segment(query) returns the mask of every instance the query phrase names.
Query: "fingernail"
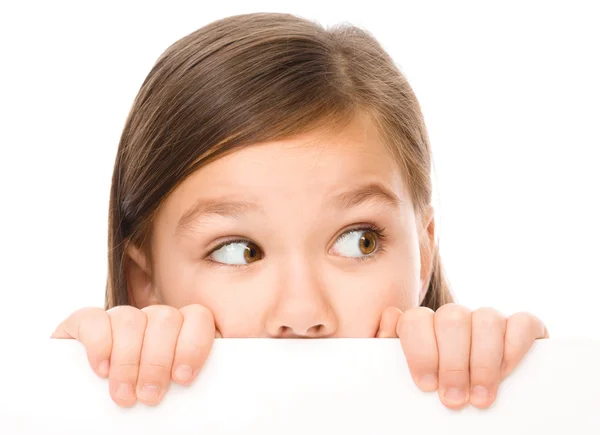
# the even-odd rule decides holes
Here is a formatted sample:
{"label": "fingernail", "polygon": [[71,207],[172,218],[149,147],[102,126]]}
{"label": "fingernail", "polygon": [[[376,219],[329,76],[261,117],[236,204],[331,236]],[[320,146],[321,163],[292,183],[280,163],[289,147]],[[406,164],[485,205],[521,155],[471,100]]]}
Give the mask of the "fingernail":
{"label": "fingernail", "polygon": [[116,391],[115,392],[115,397],[124,400],[130,399],[133,395],[133,387],[131,384],[127,383],[120,383],[117,387]]}
{"label": "fingernail", "polygon": [[159,385],[155,384],[144,384],[139,388],[137,396],[141,399],[148,402],[154,402],[158,400],[160,393],[160,389]]}
{"label": "fingernail", "polygon": [[484,387],[479,385],[475,385],[472,389],[471,393],[473,397],[477,399],[479,401],[484,401],[488,399],[489,397],[489,391],[488,389]]}
{"label": "fingernail", "polygon": [[109,361],[107,360],[103,360],[98,366],[98,370],[99,374],[103,377],[107,377],[109,372]]}
{"label": "fingernail", "polygon": [[185,383],[192,379],[193,375],[193,371],[191,367],[187,365],[181,365],[176,369],[175,373],[175,377],[177,381]]}
{"label": "fingernail", "polygon": [[447,390],[446,390],[444,394],[445,399],[450,403],[457,405],[462,403],[466,401],[466,396],[465,392],[461,389],[457,388],[451,388]]}
{"label": "fingernail", "polygon": [[419,384],[423,390],[425,390],[429,391],[437,389],[437,376],[434,374],[427,374],[420,378]]}

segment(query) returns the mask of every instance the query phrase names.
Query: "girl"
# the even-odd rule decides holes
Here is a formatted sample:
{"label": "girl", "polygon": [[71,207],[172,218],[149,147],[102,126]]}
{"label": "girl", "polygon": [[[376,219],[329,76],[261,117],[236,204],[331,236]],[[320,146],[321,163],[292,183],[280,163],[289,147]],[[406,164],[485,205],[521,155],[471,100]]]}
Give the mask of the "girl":
{"label": "girl", "polygon": [[143,83],[126,122],[117,153],[110,198],[108,278],[105,309],[87,308],[77,311],[60,324],[52,337],[78,339],[85,345],[90,364],[98,375],[108,377],[111,397],[120,406],[159,403],[172,381],[188,386],[198,374],[216,337],[328,338],[333,337],[398,337],[415,383],[424,391],[437,391],[444,406],[457,410],[469,403],[484,409],[494,402],[499,384],[516,366],[536,339],[549,337],[545,326],[534,316],[523,312],[507,318],[489,307],[472,312],[454,303],[439,258],[431,199],[430,146],[420,106],[409,84],[377,41],[366,31],[345,24],[326,29],[314,22],[285,13],[253,13],[218,20],[177,41],[163,53]]}

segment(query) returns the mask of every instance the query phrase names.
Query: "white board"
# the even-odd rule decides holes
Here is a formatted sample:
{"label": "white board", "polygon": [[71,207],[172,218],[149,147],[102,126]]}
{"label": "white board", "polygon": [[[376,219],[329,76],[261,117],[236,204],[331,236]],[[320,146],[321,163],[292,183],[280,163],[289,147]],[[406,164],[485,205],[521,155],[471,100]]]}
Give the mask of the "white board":
{"label": "white board", "polygon": [[114,435],[197,434],[386,434],[539,434],[543,433],[600,434],[600,341],[537,341],[513,374],[501,384],[496,403],[486,411],[470,406],[460,411],[452,411],[442,405],[436,393],[422,393],[412,381],[398,339],[332,339],[310,340],[217,339],[206,364],[196,382],[187,388],[172,384],[162,403],[152,408],[139,403],[128,409],[120,408],[110,400],[107,380],[97,377],[89,367],[83,346],[74,340],[48,340],[30,344],[38,357],[3,361],[3,388],[0,397],[0,434],[110,434]]}

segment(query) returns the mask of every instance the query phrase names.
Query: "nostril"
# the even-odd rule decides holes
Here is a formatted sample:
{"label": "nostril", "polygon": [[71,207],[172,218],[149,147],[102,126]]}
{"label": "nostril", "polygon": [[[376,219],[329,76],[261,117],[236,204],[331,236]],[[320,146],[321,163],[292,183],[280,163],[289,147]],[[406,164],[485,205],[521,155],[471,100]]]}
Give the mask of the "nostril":
{"label": "nostril", "polygon": [[322,324],[317,324],[319,325],[315,325],[310,328],[309,327],[308,333],[310,336],[314,336],[319,335],[322,333],[325,328],[326,327]]}
{"label": "nostril", "polygon": [[295,328],[284,325],[281,325],[278,329],[278,336],[284,338],[299,337],[317,337],[324,334],[326,327],[322,324],[312,326],[306,330],[295,329]]}
{"label": "nostril", "polygon": [[284,326],[280,326],[278,332],[278,336],[283,337],[285,337],[292,334],[293,332],[291,328],[287,326],[283,325]]}

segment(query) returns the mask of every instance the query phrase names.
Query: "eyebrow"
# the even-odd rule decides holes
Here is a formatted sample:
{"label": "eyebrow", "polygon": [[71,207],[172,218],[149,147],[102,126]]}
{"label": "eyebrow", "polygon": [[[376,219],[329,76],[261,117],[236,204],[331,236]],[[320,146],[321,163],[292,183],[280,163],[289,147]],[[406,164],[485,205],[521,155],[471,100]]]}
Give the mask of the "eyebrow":
{"label": "eyebrow", "polygon": [[370,183],[339,194],[333,198],[332,203],[339,208],[347,209],[361,205],[370,201],[394,208],[400,205],[402,202],[400,198],[390,190],[381,184],[377,183]]}
{"label": "eyebrow", "polygon": [[215,215],[232,218],[237,218],[249,212],[258,211],[262,211],[262,209],[258,204],[250,202],[233,200],[225,201],[218,199],[200,199],[181,216],[176,227],[176,232],[180,232],[189,227],[192,222],[204,216]]}
{"label": "eyebrow", "polygon": [[[200,199],[182,215],[178,222],[176,229],[176,234],[191,226],[192,222],[204,216],[215,215],[230,218],[237,218],[250,212],[265,212],[258,204],[252,202],[235,200],[207,199]],[[348,209],[362,205],[371,201],[385,206],[395,208],[403,202],[391,190],[378,183],[370,183],[339,194],[330,199],[328,203],[335,207],[343,209]]]}

